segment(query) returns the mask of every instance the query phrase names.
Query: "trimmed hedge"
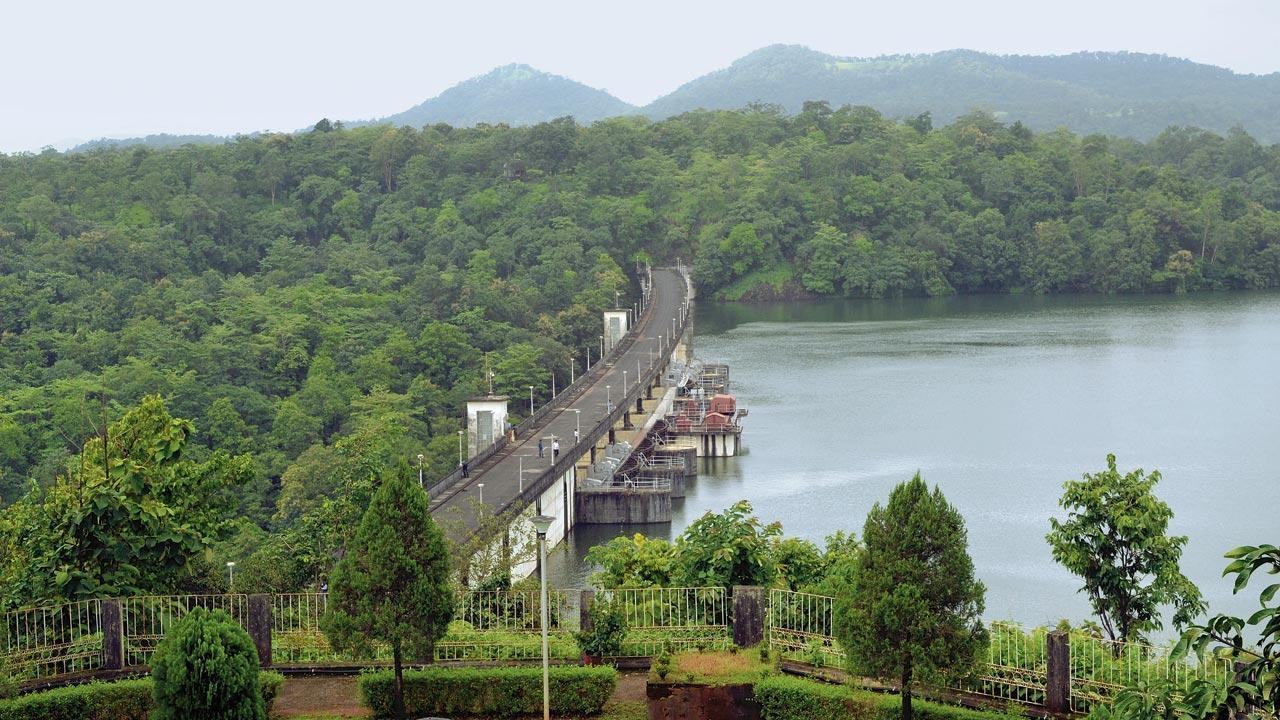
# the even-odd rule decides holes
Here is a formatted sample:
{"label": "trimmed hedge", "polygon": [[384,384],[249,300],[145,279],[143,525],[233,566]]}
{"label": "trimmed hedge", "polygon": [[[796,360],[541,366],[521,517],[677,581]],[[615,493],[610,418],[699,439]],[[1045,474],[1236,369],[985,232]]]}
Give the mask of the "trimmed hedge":
{"label": "trimmed hedge", "polygon": [[[857,690],[844,686],[827,684],[790,676],[778,676],[761,680],[755,686],[755,697],[761,706],[763,720],[899,720],[901,711],[901,699],[899,695],[880,694]],[[921,720],[1008,720],[1011,716],[999,713],[975,710],[925,701],[913,697],[913,716]]]}
{"label": "trimmed hedge", "polygon": [[[540,715],[542,707],[542,668],[536,667],[462,668],[433,667],[404,672],[404,698],[407,713],[411,715],[502,717]],[[550,668],[551,714],[561,716],[597,715],[616,689],[618,674],[614,668],[605,666],[587,667],[559,666]],[[359,681],[362,702],[379,718],[392,717],[394,673],[389,670],[362,674]]]}
{"label": "trimmed hedge", "polygon": [[[9,700],[0,700],[0,720],[147,720],[155,706],[152,681],[149,677],[109,682],[94,682],[24,695]],[[260,672],[259,681],[265,705],[269,708],[284,681],[284,676],[273,672]]]}

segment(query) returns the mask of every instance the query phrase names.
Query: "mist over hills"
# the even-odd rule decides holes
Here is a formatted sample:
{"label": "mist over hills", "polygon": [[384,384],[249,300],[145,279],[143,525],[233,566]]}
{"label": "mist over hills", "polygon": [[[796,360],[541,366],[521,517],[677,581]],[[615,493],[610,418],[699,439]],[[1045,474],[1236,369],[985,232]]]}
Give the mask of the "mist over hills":
{"label": "mist over hills", "polygon": [[[1263,75],[1238,74],[1224,68],[1161,55],[1123,52],[1082,52],[1058,56],[997,55],[969,50],[863,58],[833,56],[796,45],[772,45],[748,54],[723,69],[697,77],[640,109],[602,90],[521,64],[506,65],[465,81],[407,110],[383,118],[347,121],[348,126],[382,123],[419,127],[439,123],[462,127],[482,124],[530,125],[569,115],[582,125],[611,117],[640,114],[656,120],[695,110],[738,109],[753,103],[778,105],[790,113],[799,112],[806,101],[825,101],[832,105],[867,105],[895,119],[930,112],[936,124],[944,124],[975,109],[990,111],[1003,122],[1019,121],[1036,131],[1064,127],[1081,134],[1099,133],[1147,140],[1170,126],[1194,126],[1224,134],[1238,125],[1264,143],[1280,143],[1280,72]],[[75,152],[106,145],[147,145],[152,147],[226,141],[222,136],[159,136],[118,140],[98,140],[72,148]]]}

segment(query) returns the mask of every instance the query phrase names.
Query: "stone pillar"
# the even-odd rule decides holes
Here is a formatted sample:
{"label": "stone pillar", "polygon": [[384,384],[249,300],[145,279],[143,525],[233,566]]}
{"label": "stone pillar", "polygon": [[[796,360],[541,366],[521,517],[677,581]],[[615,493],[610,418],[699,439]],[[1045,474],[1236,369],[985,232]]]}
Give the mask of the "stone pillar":
{"label": "stone pillar", "polygon": [[643,413],[644,408],[643,407],[643,398],[637,397],[636,402],[636,407],[635,409],[637,413]]}
{"label": "stone pillar", "polygon": [[733,640],[736,647],[747,648],[757,645],[764,639],[765,606],[764,599],[764,588],[757,586],[733,586],[732,591],[733,613]]}
{"label": "stone pillar", "polygon": [[585,632],[591,631],[592,623],[590,615],[590,610],[593,604],[595,595],[595,590],[580,590],[580,631]]}
{"label": "stone pillar", "polygon": [[122,613],[120,600],[115,598],[102,600],[100,607],[100,629],[103,634],[103,669],[108,670],[122,670],[124,666],[124,651]]}
{"label": "stone pillar", "polygon": [[1070,712],[1071,698],[1070,644],[1068,631],[1054,631],[1047,635],[1046,707],[1051,712],[1065,714]]}
{"label": "stone pillar", "polygon": [[260,667],[270,667],[272,663],[272,637],[273,623],[272,596],[268,594],[250,594],[248,598],[248,631],[258,651]]}
{"label": "stone pillar", "polygon": [[608,443],[612,444],[616,443],[616,436],[615,429],[611,426],[608,431]]}
{"label": "stone pillar", "polygon": [[633,429],[634,425],[632,424],[629,411],[625,411],[623,414],[623,429]]}

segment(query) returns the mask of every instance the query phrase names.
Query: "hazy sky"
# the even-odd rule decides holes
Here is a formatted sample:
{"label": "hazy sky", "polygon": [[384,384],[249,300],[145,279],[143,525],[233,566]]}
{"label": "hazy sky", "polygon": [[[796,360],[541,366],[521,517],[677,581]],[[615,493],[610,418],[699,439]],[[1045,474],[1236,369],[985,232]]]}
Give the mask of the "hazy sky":
{"label": "hazy sky", "polygon": [[560,2],[553,0],[432,2],[228,0],[217,2],[78,2],[6,0],[2,9],[0,151],[36,150],[45,145],[63,147],[86,139],[159,133],[223,133],[304,127],[323,117],[350,119],[382,116],[403,110],[463,80],[509,62],[522,62],[605,89],[631,103],[644,104],[702,73],[723,67],[747,52],[772,43],[795,43],[833,54],[859,56],[966,48],[1002,53],[1063,53],[1081,50],[1124,50],[1163,53],[1252,73],[1280,71],[1280,0],[909,0],[900,2],[839,0],[714,1]]}

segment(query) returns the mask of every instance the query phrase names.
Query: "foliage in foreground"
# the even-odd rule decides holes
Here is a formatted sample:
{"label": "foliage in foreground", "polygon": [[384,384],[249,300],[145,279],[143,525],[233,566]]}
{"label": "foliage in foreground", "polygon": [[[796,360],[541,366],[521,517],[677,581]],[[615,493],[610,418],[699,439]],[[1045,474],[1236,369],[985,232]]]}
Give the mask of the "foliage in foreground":
{"label": "foliage in foreground", "polygon": [[375,640],[388,644],[392,651],[394,670],[393,702],[395,718],[405,718],[401,677],[405,652],[415,658],[433,658],[435,644],[445,635],[453,615],[454,597],[448,581],[448,556],[442,533],[431,518],[427,495],[412,478],[404,465],[396,471],[387,472],[363,518],[354,540],[334,571],[329,612],[321,618],[321,626],[335,650],[350,650],[359,655],[370,656]]}
{"label": "foliage in foreground", "polygon": [[[1203,625],[1190,626],[1183,634],[1170,658],[1170,662],[1180,662],[1193,651],[1201,662],[1209,655],[1224,657],[1240,665],[1235,676],[1214,676],[1193,680],[1186,689],[1167,682],[1127,688],[1119,694],[1113,708],[1101,707],[1089,716],[1095,720],[1220,720],[1245,715],[1263,718],[1280,717],[1280,607],[1275,603],[1280,581],[1263,588],[1259,597],[1261,608],[1247,619],[1218,614]],[[1265,570],[1272,575],[1280,574],[1280,548],[1270,545],[1238,547],[1225,555],[1233,561],[1224,570],[1224,575],[1235,575],[1233,593],[1245,589],[1255,571]]]}
{"label": "foliage in foreground", "polygon": [[[902,696],[878,694],[857,690],[841,685],[832,685],[790,676],[774,676],[758,681],[755,686],[754,694],[761,706],[763,720],[896,720],[901,716]],[[922,720],[1007,720],[1013,716],[990,712],[973,710],[917,700],[913,705],[914,716]]]}
{"label": "foliage in foreground", "polygon": [[912,687],[918,676],[926,679],[940,673],[968,670],[989,640],[981,619],[984,604],[985,586],[975,579],[963,518],[936,487],[932,492],[917,472],[913,479],[894,488],[885,507],[877,503],[868,514],[863,535],[865,546],[854,567],[851,585],[838,594],[833,609],[833,632],[846,651],[852,669],[857,673],[899,681],[902,692],[902,718],[912,719]]}
{"label": "foliage in foreground", "polygon": [[1181,628],[1206,609],[1197,587],[1180,572],[1179,560],[1188,537],[1166,535],[1172,510],[1153,493],[1160,476],[1158,470],[1146,475],[1140,468],[1121,476],[1113,453],[1108,455],[1106,471],[1084,475],[1081,481],[1067,481],[1060,505],[1069,512],[1066,520],[1050,519],[1051,531],[1047,536],[1055,560],[1083,579],[1081,591],[1085,592],[1103,628],[1111,640],[1141,641],[1146,633],[1162,629],[1161,607],[1172,606],[1174,626]]}
{"label": "foliage in foreground", "polygon": [[171,628],[157,648],[151,662],[151,668],[156,705],[153,720],[266,720],[266,712],[259,686],[259,660],[256,647],[247,632],[222,610],[210,612],[197,606]]}
{"label": "foliage in foreground", "polygon": [[618,537],[589,551],[586,560],[601,569],[592,577],[592,583],[601,588],[633,588],[659,586],[703,587],[708,586],[758,585],[796,590],[812,588],[820,584],[841,565],[857,555],[858,544],[855,538],[840,532],[828,538],[825,551],[806,539],[783,538],[780,523],[765,524],[755,517],[751,503],[742,499],[721,513],[707,512],[688,526],[673,543],[640,535]]}
{"label": "foliage in foreground", "polygon": [[[108,682],[95,682],[24,695],[8,700],[0,700],[0,720],[83,720],[87,718],[106,720],[150,720],[156,707],[152,677]],[[284,681],[284,676],[273,672],[261,672],[258,676],[258,685],[264,707],[270,708]]]}
{"label": "foliage in foreground", "polygon": [[[537,667],[461,668],[432,667],[421,670],[410,670],[403,673],[405,709],[411,716],[474,717],[501,718],[540,715],[542,706],[542,669]],[[597,715],[612,695],[618,682],[618,671],[608,666],[583,667],[557,666],[549,669],[551,713],[557,716]],[[395,677],[392,672],[380,671],[361,675],[359,683],[362,701],[379,718],[393,718]]]}
{"label": "foliage in foreground", "polygon": [[79,458],[44,494],[34,490],[14,507],[3,510],[10,518],[1,528],[0,549],[11,549],[13,554],[0,561],[0,608],[22,602],[83,599],[173,590],[197,569],[204,552],[225,530],[225,515],[234,505],[234,492],[250,477],[249,457],[217,452],[201,463],[184,458],[194,428],[189,421],[171,416],[160,396],[150,394],[118,420],[102,427],[97,435],[84,441]]}

